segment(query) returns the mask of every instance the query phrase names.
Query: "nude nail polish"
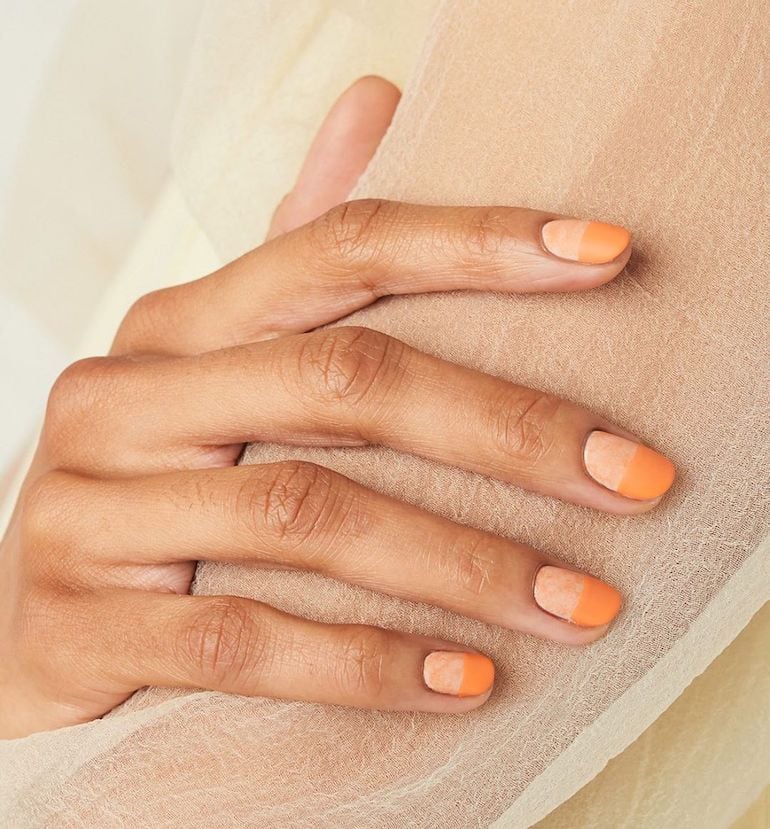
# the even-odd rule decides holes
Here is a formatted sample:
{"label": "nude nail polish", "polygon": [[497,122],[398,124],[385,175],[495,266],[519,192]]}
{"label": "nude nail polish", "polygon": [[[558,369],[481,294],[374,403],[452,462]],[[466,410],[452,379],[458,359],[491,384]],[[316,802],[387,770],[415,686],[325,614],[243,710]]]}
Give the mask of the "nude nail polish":
{"label": "nude nail polish", "polygon": [[538,570],[534,585],[534,599],[540,608],[553,615],[582,627],[595,627],[609,623],[619,612],[622,602],[620,593],[613,587],[591,576],[554,566],[546,565]]}
{"label": "nude nail polish", "polygon": [[675,468],[670,460],[646,446],[619,436],[598,430],[589,435],[584,448],[584,465],[589,475],[600,484],[626,497],[637,500],[651,500],[663,495],[671,486],[675,477]]}
{"label": "nude nail polish", "polygon": [[428,688],[439,693],[461,697],[476,696],[486,693],[492,687],[495,672],[494,665],[490,659],[482,654],[448,651],[434,651],[425,658],[423,666],[423,679]]}
{"label": "nude nail polish", "polygon": [[630,234],[625,228],[607,223],[574,219],[559,219],[550,221],[544,225],[541,232],[543,245],[551,253],[561,258],[587,264],[601,264],[611,262],[629,245]]}

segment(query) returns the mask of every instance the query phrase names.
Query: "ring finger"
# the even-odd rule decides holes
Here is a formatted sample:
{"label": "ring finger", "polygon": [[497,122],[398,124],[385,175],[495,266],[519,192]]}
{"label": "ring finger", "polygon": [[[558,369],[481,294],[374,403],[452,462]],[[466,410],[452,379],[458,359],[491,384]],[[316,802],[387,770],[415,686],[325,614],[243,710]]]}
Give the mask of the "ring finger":
{"label": "ring finger", "polygon": [[[330,577],[405,599],[436,605],[482,621],[572,645],[585,644],[599,638],[620,609],[621,599],[616,589],[531,548],[452,521],[368,489],[335,472],[310,463],[286,462],[249,467],[164,474],[121,481],[98,481],[60,474],[55,477],[57,497],[88,506],[79,519],[79,537],[89,538],[86,551],[60,527],[59,544],[101,565],[105,586],[136,586],[185,594],[192,570],[160,566],[204,559],[235,563],[279,565],[314,570]],[[99,566],[88,569],[91,583],[98,583]]]}

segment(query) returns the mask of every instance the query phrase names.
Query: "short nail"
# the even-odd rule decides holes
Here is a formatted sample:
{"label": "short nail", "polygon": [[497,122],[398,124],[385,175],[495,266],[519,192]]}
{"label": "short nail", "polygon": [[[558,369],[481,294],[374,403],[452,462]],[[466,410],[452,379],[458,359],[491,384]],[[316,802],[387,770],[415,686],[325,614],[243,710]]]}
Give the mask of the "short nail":
{"label": "short nail", "polygon": [[547,250],[558,257],[587,264],[602,264],[614,260],[629,245],[630,235],[625,228],[607,223],[574,219],[558,219],[546,223],[542,229],[542,241]]}
{"label": "short nail", "polygon": [[589,475],[600,484],[626,497],[637,500],[651,500],[664,494],[672,485],[675,475],[675,468],[670,460],[646,446],[616,435],[596,430],[589,435],[584,448],[584,465]]}
{"label": "short nail", "polygon": [[622,603],[621,595],[615,588],[593,577],[573,571],[549,565],[541,567],[536,576],[534,587],[534,598],[540,608],[553,615],[583,627],[595,627],[609,623],[617,615]]}
{"label": "short nail", "polygon": [[437,651],[429,653],[423,663],[423,679],[428,688],[439,693],[461,697],[476,696],[486,693],[492,687],[495,672],[494,665],[490,659],[483,654],[447,651]]}

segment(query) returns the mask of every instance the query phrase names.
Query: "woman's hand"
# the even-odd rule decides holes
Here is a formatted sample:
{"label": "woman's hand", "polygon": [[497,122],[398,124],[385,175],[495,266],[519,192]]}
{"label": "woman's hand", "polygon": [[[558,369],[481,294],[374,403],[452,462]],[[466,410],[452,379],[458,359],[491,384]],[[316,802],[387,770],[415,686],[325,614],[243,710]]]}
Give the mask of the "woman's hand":
{"label": "woman's hand", "polygon": [[[535,550],[447,520],[372,491],[328,469],[297,461],[245,467],[233,466],[248,440],[331,446],[380,444],[480,473],[558,498],[619,514],[645,512],[665,492],[674,477],[671,463],[601,418],[571,403],[432,357],[377,331],[351,327],[311,331],[385,295],[460,289],[518,292],[579,290],[603,284],[618,274],[629,257],[629,234],[619,228],[514,207],[431,207],[362,200],[334,207],[319,218],[272,240],[208,277],[146,296],[132,308],[122,325],[110,356],[79,361],[64,372],[51,393],[41,443],[2,549],[0,629],[0,736],[10,737],[98,718],[144,685],[178,686],[378,708],[462,712],[483,704],[492,689],[492,662],[454,643],[360,625],[327,625],[295,617],[239,596],[188,596],[197,559],[306,568],[406,599],[428,602],[480,620],[570,644],[586,644],[601,636],[621,605],[618,591]],[[366,78],[346,93],[327,119],[293,195],[279,209],[273,228],[283,230],[344,197],[372,153],[392,114],[398,96],[386,82]]]}

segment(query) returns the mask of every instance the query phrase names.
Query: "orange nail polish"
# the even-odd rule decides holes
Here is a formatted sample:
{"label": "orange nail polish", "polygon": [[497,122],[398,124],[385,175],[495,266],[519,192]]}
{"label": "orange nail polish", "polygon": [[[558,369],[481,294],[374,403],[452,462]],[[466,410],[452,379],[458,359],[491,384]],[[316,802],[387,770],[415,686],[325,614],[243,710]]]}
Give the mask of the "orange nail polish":
{"label": "orange nail polish", "polygon": [[626,497],[637,500],[651,500],[664,494],[672,485],[675,475],[675,469],[670,460],[646,446],[609,433],[597,430],[590,434],[584,447],[584,464],[589,475],[600,484]]}
{"label": "orange nail polish", "polygon": [[629,245],[630,235],[625,228],[601,222],[572,219],[560,219],[547,222],[542,229],[542,241],[547,250],[558,257],[587,264],[601,264],[613,261]]}
{"label": "orange nail polish", "polygon": [[616,589],[593,577],[577,572],[553,566],[547,565],[540,568],[535,578],[534,591],[534,598],[540,608],[551,614],[583,627],[595,627],[609,623],[618,613],[622,603],[621,595]]}
{"label": "orange nail polish", "polygon": [[428,688],[439,693],[462,697],[477,696],[486,693],[493,684],[495,671],[493,662],[483,654],[446,651],[434,651],[425,658],[423,666],[423,678]]}

